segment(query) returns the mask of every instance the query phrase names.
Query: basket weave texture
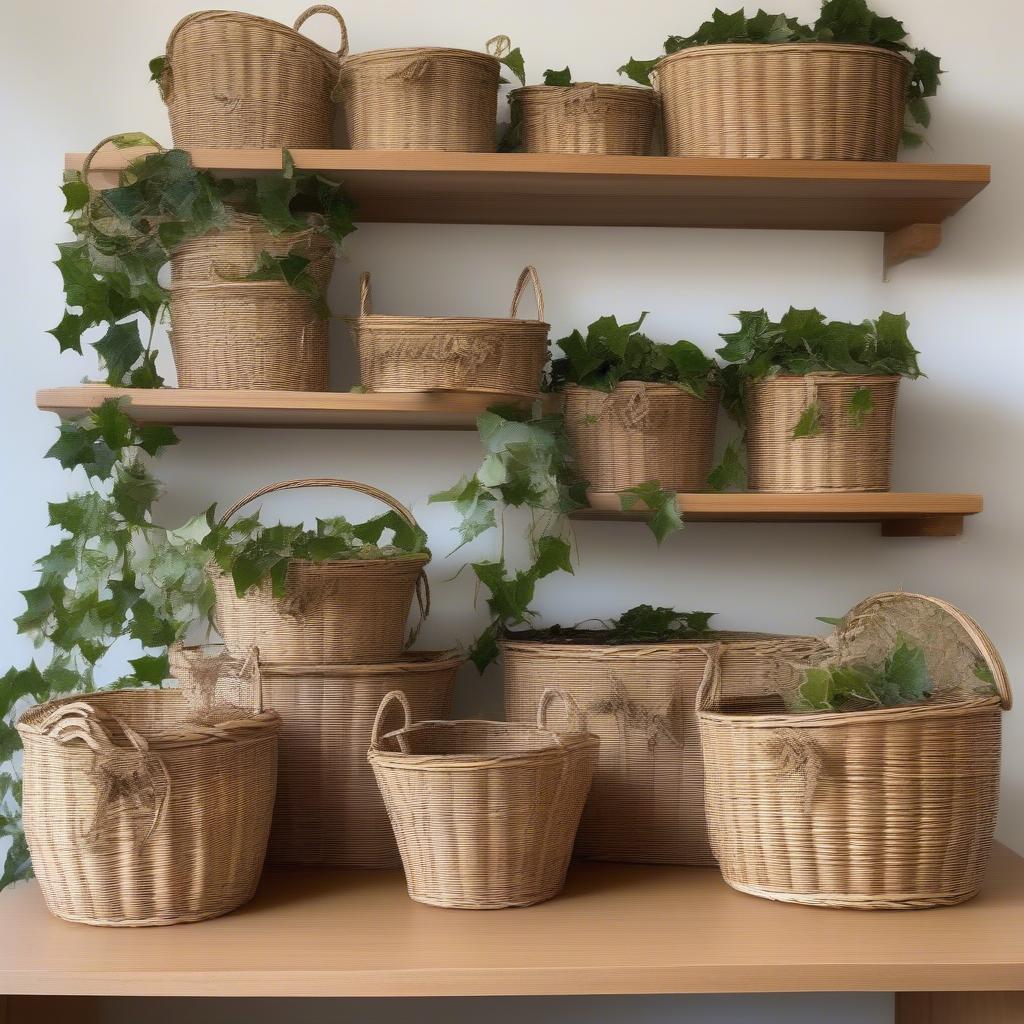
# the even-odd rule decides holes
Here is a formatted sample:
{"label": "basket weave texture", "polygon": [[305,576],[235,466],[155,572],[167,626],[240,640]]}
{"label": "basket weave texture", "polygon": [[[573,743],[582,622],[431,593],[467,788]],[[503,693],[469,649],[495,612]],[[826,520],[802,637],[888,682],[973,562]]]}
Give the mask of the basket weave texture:
{"label": "basket weave texture", "polygon": [[[589,645],[506,640],[502,644],[506,713],[510,721],[528,722],[544,689],[554,685],[571,695],[585,712],[592,731],[600,738],[598,763],[576,841],[576,855],[589,859],[632,862],[707,865],[715,863],[708,841],[704,812],[704,772],[696,715],[696,693],[711,664],[710,653],[721,645],[723,676],[730,693],[772,692],[777,659],[808,656],[822,645],[812,638],[720,633],[703,642],[678,642],[656,645]],[[759,655],[766,646],[776,653],[771,659]]]}
{"label": "basket weave texture", "polygon": [[198,714],[178,689],[76,695],[29,709],[17,724],[24,748],[23,822],[34,869],[48,908],[57,917],[86,924],[129,927],[186,923],[226,914],[252,898],[263,866],[274,800],[279,720],[274,712],[222,708]]}
{"label": "basket weave texture", "polygon": [[[536,269],[529,265],[520,273],[508,318],[436,317],[391,316],[371,313],[370,274],[360,276],[360,315],[349,323],[359,358],[362,385],[370,392],[476,391],[511,395],[533,396],[539,392],[547,353],[549,325],[544,320],[544,299]],[[519,304],[527,282],[533,285],[538,311],[536,320],[518,319]]]}
{"label": "basket weave texture", "polygon": [[[531,905],[556,896],[562,889],[582,808],[590,785],[597,754],[598,739],[586,732],[586,721],[570,697],[557,691],[546,691],[536,709],[536,726],[478,721],[427,721],[412,725],[409,703],[400,690],[386,696],[379,710],[368,757],[389,813],[401,855],[411,899],[443,907],[486,909]],[[547,721],[548,706],[556,695],[567,704],[569,732],[553,731]],[[382,724],[391,702],[401,703],[406,719],[402,729],[382,736]]]}
{"label": "basket weave texture", "polygon": [[[266,660],[296,665],[379,664],[399,660],[406,643],[406,624],[415,596],[421,620],[429,613],[429,589],[424,570],[431,556],[425,553],[406,557],[309,562],[292,559],[286,574],[286,594],[281,600],[273,596],[269,580],[238,597],[232,577],[211,568],[216,598],[215,622],[230,654],[242,659],[256,646]],[[329,478],[312,478],[273,483],[248,494],[224,513],[223,522],[256,498],[280,490],[314,487],[334,487],[355,491],[378,499],[415,525],[411,512],[389,494],[366,484]]]}
{"label": "basket weave texture", "polygon": [[[753,491],[785,492],[860,491],[889,491],[894,419],[900,377],[810,374],[803,376],[782,376],[746,384],[748,488]],[[816,401],[821,411],[822,432],[814,436],[793,438],[793,430],[805,408]],[[849,411],[851,395],[863,388],[871,392],[873,407],[859,424],[852,419]]]}
{"label": "basket weave texture", "polygon": [[617,491],[657,479],[662,487],[679,492],[705,491],[712,462],[719,397],[718,388],[709,387],[703,400],[672,385],[624,381],[609,393],[571,385],[565,389],[565,424],[580,476],[596,491]]}
{"label": "basket weave texture", "polygon": [[[1012,703],[1007,678],[997,651],[975,621],[946,602],[916,594],[881,594],[852,610],[837,636],[835,657],[841,664],[885,655],[902,635],[923,646],[937,692],[922,704],[840,713],[783,714],[778,697],[736,708],[718,689],[714,675],[702,689],[699,714],[707,776],[707,812],[711,837],[725,880],[736,889],[770,899],[829,907],[911,909],[957,904],[976,895],[988,865],[998,804],[1001,711]],[[984,665],[997,685],[989,689],[975,674]]]}
{"label": "basket weave texture", "polygon": [[619,155],[648,155],[652,149],[657,110],[657,96],[652,90],[635,86],[576,83],[569,86],[530,86],[514,90],[509,97],[510,103],[519,107],[522,148],[531,153],[573,153]]}
{"label": "basket weave texture", "polygon": [[[344,22],[333,6],[315,5],[298,16],[294,28],[250,14],[227,11],[199,11],[184,17],[172,31],[167,43],[165,72],[160,85],[169,111],[173,141],[177,148],[332,148],[334,109],[331,95],[338,79],[340,58],[349,50]],[[306,20],[316,13],[327,13],[339,22],[342,41],[338,53],[331,53],[297,32]]]}
{"label": "basket weave texture", "polygon": [[717,44],[690,48],[665,57],[657,66],[656,81],[664,112],[666,151],[669,156],[718,158],[892,161],[897,158],[903,126],[910,63],[902,54],[875,47],[845,44],[798,43],[794,44]]}

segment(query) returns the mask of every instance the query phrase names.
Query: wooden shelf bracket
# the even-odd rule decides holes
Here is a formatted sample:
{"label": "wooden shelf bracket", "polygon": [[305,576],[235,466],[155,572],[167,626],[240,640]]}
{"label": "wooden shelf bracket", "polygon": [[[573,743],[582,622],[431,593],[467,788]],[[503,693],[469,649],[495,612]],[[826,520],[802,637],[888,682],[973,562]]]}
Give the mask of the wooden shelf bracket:
{"label": "wooden shelf bracket", "polygon": [[887,281],[892,268],[910,259],[924,256],[937,248],[942,239],[942,225],[937,223],[916,223],[885,233],[883,245],[883,281]]}

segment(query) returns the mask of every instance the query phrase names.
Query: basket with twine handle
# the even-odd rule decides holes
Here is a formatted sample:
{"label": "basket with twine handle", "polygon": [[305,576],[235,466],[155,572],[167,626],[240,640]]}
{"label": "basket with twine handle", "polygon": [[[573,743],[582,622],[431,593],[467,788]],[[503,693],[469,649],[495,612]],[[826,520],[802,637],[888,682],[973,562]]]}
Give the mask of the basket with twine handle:
{"label": "basket with twine handle", "polygon": [[[536,267],[525,266],[517,280],[508,318],[391,316],[373,313],[369,272],[361,274],[359,316],[348,321],[359,358],[361,383],[370,392],[472,391],[531,397],[538,394],[547,354],[548,325],[544,320],[544,297]],[[519,319],[520,305],[527,284],[532,286],[537,307],[537,319]]]}
{"label": "basket with twine handle", "polygon": [[[268,580],[239,598],[231,576],[211,568],[216,597],[215,621],[230,654],[242,658],[254,646],[270,661],[304,665],[377,664],[398,660],[408,641],[411,645],[430,609],[430,592],[424,568],[431,558],[425,553],[392,558],[332,560],[317,562],[291,559],[286,576],[286,595],[282,600],[274,597]],[[321,487],[342,489],[364,494],[385,504],[412,525],[417,525],[412,513],[390,494],[370,485],[344,479],[306,478],[278,482],[261,487],[236,502],[220,517],[222,525],[247,504],[264,495],[279,491]],[[419,620],[406,640],[405,626],[415,596]]]}
{"label": "basket with twine handle", "polygon": [[1001,714],[1013,701],[1004,665],[989,637],[972,618],[944,600],[924,595],[889,592],[872,597],[852,610],[829,640],[830,654],[792,665],[777,692],[792,695],[809,666],[873,663],[887,656],[901,637],[922,646],[936,692],[929,700],[900,706],[837,712],[787,713],[779,696],[738,705],[721,691],[720,673],[712,673],[697,696],[706,770],[706,804],[710,834],[725,880],[736,889],[766,898],[826,907],[910,909],[958,904],[978,893],[990,856],[998,804]]}

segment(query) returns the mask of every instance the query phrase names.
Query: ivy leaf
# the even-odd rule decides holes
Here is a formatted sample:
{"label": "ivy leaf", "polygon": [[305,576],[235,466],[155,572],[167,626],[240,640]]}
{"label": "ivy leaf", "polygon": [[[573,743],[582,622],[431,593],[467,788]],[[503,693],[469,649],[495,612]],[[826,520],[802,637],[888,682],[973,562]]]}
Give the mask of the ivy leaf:
{"label": "ivy leaf", "polygon": [[633,508],[638,500],[643,502],[650,511],[648,523],[659,545],[672,533],[682,529],[684,524],[678,506],[677,493],[662,489],[659,481],[653,480],[618,492],[622,509],[628,511]]}
{"label": "ivy leaf", "polygon": [[14,754],[21,749],[20,739],[16,729],[11,725],[4,721],[0,721],[0,764],[10,761]]}
{"label": "ivy leaf", "polygon": [[179,439],[172,428],[165,425],[139,425],[137,432],[137,445],[150,455],[155,456],[164,448],[178,444]]}
{"label": "ivy leaf", "polygon": [[124,399],[119,398],[106,400],[89,415],[95,430],[111,450],[120,453],[133,443],[134,428],[131,420],[123,408]]}
{"label": "ivy leaf", "polygon": [[816,436],[822,433],[823,427],[821,407],[818,402],[813,402],[804,409],[793,429],[792,437],[796,439]]}
{"label": "ivy leaf", "polygon": [[868,415],[874,408],[872,393],[869,388],[858,388],[851,396],[849,402],[849,415],[851,420],[856,427],[862,427]]}
{"label": "ivy leaf", "polygon": [[539,539],[537,547],[538,551],[536,560],[531,570],[532,574],[539,580],[557,571],[565,571],[573,575],[574,571],[571,560],[571,546],[566,540],[552,536],[544,536]]}
{"label": "ivy leaf", "polygon": [[728,443],[725,449],[721,460],[710,472],[707,482],[710,489],[717,492],[726,490],[731,487],[742,488],[746,481],[746,470],[741,457],[739,445],[734,439]]}
{"label": "ivy leaf", "polygon": [[[120,149],[147,146],[153,147],[159,149],[161,145],[149,135],[141,132],[130,132],[126,133],[121,133],[112,137],[110,141],[115,147]],[[151,72],[153,69],[153,61],[150,65]]]}
{"label": "ivy leaf", "polygon": [[33,874],[30,856],[24,834],[20,829],[15,832],[8,832],[12,840],[6,855],[3,873],[0,877],[0,891],[17,881],[32,878]]}
{"label": "ivy leaf", "polygon": [[132,609],[132,617],[129,629],[129,635],[133,638],[139,640],[143,646],[153,648],[165,647],[175,642],[178,638],[172,624],[158,617],[154,608],[147,601],[139,600]]}
{"label": "ivy leaf", "polygon": [[845,621],[845,617],[816,616],[816,620],[830,625],[837,626],[843,625]]}
{"label": "ivy leaf", "polygon": [[107,370],[106,383],[115,386],[125,386],[127,373],[141,357],[144,350],[139,333],[138,322],[134,320],[128,322],[111,324],[103,337],[94,344]]}
{"label": "ivy leaf", "polygon": [[525,71],[524,60],[520,48],[516,47],[503,57],[499,59],[499,63],[508,68],[519,80],[521,85],[525,86]]}
{"label": "ivy leaf", "polygon": [[151,59],[148,64],[150,72],[150,81],[160,82],[166,70],[167,63],[165,55],[160,55]]}
{"label": "ivy leaf", "polygon": [[555,70],[549,69],[544,71],[543,78],[543,84],[549,86],[558,86],[567,87],[572,84],[572,75],[568,66],[561,70]]}
{"label": "ivy leaf", "polygon": [[[46,693],[47,687],[39,670],[34,661],[29,664],[28,668],[19,670],[14,668],[9,669],[0,679],[0,718],[4,718],[10,714],[21,699],[30,698],[38,701]],[[3,752],[0,752],[0,763],[8,759],[10,755],[2,756]]]}
{"label": "ivy leaf", "polygon": [[60,323],[48,333],[55,337],[58,342],[60,352],[73,351],[81,354],[81,334],[91,325],[84,315],[71,313],[66,311]]}
{"label": "ivy leaf", "polygon": [[132,525],[143,526],[147,524],[153,504],[160,495],[160,487],[141,464],[119,464],[115,471],[115,481],[112,487],[111,496],[114,505],[125,522]]}
{"label": "ivy leaf", "polygon": [[141,682],[160,685],[170,676],[168,657],[166,653],[159,655],[146,655],[129,661],[135,676]]}
{"label": "ivy leaf", "polygon": [[61,189],[65,197],[65,203],[64,212],[74,212],[82,209],[87,206],[91,195],[89,187],[83,180],[72,180],[62,184]]}
{"label": "ivy leaf", "polygon": [[633,81],[644,86],[651,86],[651,73],[659,62],[660,58],[645,60],[630,57],[628,61],[617,70],[620,75],[625,75]]}
{"label": "ivy leaf", "polygon": [[476,638],[469,651],[469,656],[478,670],[482,674],[486,668],[498,658],[499,652],[497,640],[499,632],[499,627],[492,623]]}

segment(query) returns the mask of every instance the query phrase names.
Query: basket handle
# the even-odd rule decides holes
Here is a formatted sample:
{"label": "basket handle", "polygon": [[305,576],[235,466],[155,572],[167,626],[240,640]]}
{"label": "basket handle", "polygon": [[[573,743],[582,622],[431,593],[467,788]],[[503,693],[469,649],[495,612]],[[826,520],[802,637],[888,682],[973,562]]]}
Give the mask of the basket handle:
{"label": "basket handle", "polygon": [[492,37],[485,42],[485,51],[492,56],[500,60],[510,52],[511,48],[511,40],[509,36],[504,34],[500,34]]}
{"label": "basket handle", "polygon": [[695,701],[695,706],[698,711],[714,711],[719,710],[721,701],[721,662],[722,646],[719,642],[699,649],[704,653],[706,660],[702,677],[697,689]]}
{"label": "basket handle", "polygon": [[364,317],[370,315],[372,306],[371,277],[369,271],[365,271],[360,275],[359,284],[359,316]]}
{"label": "basket handle", "polygon": [[403,721],[402,730],[408,729],[412,723],[412,711],[406,694],[400,690],[392,690],[385,695],[376,713],[371,732],[370,750],[380,750],[381,729],[386,715],[392,704],[397,703],[401,705],[403,712]]}
{"label": "basket handle", "polygon": [[[92,162],[95,157],[106,145],[114,143],[124,133],[119,133],[102,138],[88,153],[83,160],[82,166],[80,172],[81,180],[87,185]],[[152,140],[155,144],[158,152],[165,152],[166,148]]]}
{"label": "basket handle", "polygon": [[[572,695],[560,688],[548,687],[543,692],[538,704],[536,724],[537,728],[545,731],[579,733],[587,732],[587,718]],[[556,698],[561,701],[566,714],[567,723],[567,729],[563,730],[551,729],[547,721],[550,705]]]}
{"label": "basket handle", "polygon": [[520,274],[516,286],[511,306],[510,318],[517,319],[519,306],[527,281],[532,282],[537,308],[537,321],[544,321],[544,297],[538,274],[535,267],[527,265]]}
{"label": "basket handle", "polygon": [[349,42],[346,24],[342,16],[334,7],[324,4],[319,4],[310,7],[297,16],[292,28],[297,32],[310,17],[316,14],[327,14],[336,20],[340,29],[340,44],[336,54],[339,58],[346,56],[349,51]]}

